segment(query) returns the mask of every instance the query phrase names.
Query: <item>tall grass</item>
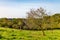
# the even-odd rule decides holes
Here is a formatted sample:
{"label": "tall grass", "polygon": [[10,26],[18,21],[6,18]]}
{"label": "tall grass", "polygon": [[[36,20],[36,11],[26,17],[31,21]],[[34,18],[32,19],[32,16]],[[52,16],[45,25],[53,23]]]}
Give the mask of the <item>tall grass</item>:
{"label": "tall grass", "polygon": [[45,32],[46,36],[43,36],[41,31],[37,31],[25,30],[20,30],[8,28],[1,28],[0,26],[0,40],[60,40],[60,30],[52,30],[54,31],[50,30],[45,30]]}

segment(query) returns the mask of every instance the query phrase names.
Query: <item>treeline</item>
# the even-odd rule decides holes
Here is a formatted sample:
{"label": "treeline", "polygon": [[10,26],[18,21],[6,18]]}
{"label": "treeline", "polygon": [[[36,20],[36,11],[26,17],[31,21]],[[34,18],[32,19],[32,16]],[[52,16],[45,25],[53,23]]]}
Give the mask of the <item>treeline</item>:
{"label": "treeline", "polygon": [[[17,29],[24,29],[37,30],[42,29],[37,25],[38,23],[39,25],[40,21],[39,19],[33,19],[35,20],[29,19],[29,20],[22,18],[0,18],[0,27],[4,27]],[[43,29],[47,29],[60,28],[60,14],[58,13],[55,14],[50,16],[47,16],[43,17],[42,24],[41,24],[43,28]],[[37,23],[36,25],[35,22],[36,24],[36,20],[39,20]]]}

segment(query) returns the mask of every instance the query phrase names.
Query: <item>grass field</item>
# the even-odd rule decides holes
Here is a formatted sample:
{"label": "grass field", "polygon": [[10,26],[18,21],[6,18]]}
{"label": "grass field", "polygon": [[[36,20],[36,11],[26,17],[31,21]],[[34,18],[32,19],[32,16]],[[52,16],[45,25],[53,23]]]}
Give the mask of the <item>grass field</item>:
{"label": "grass field", "polygon": [[1,28],[0,26],[0,40],[60,40],[60,30],[52,30],[54,31],[50,30],[45,30],[45,32],[46,36],[43,36],[41,31],[36,31],[24,30],[20,30],[7,28]]}

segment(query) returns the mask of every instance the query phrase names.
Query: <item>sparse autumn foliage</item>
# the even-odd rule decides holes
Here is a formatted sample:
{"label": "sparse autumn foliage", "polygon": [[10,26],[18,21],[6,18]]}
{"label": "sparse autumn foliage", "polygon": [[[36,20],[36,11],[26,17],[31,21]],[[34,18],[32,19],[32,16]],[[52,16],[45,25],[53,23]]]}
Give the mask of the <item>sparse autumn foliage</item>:
{"label": "sparse autumn foliage", "polygon": [[[44,24],[44,20],[43,20],[44,16],[47,16],[46,11],[43,8],[40,7],[39,9],[36,10],[33,10],[32,8],[30,12],[27,13],[28,14],[27,20],[29,20],[30,22],[27,22],[30,23],[29,25],[31,29],[32,26],[33,26],[32,24],[34,24],[37,25],[37,27],[40,27],[43,33],[43,35],[45,35],[44,30],[42,25]],[[31,20],[30,20],[31,19]],[[31,22],[31,23],[30,22]],[[31,25],[30,25],[31,24]],[[35,28],[35,27],[34,28]]]}

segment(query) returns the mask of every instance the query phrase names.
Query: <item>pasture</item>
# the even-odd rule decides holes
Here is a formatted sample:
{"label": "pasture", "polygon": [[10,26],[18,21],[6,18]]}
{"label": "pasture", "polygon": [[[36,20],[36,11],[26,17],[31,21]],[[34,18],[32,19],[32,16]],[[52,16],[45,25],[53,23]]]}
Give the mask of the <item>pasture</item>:
{"label": "pasture", "polygon": [[0,27],[0,40],[60,40],[60,30],[52,30],[54,31],[50,30],[46,30],[44,31],[46,35],[47,36],[43,36],[42,33],[42,31],[37,31],[25,30],[21,30],[8,28],[4,28]]}

